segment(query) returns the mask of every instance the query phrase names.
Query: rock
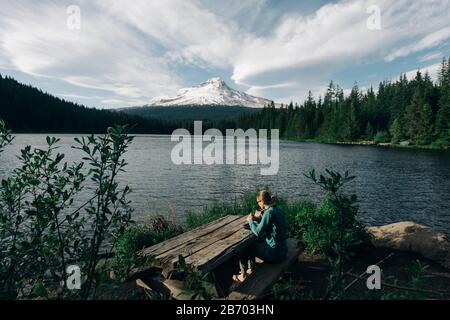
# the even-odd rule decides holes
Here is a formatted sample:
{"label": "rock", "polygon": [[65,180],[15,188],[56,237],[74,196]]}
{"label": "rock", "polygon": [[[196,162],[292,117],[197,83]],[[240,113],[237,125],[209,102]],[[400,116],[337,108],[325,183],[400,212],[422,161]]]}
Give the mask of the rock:
{"label": "rock", "polygon": [[401,141],[400,144],[400,146],[409,146],[410,142],[411,141]]}
{"label": "rock", "polygon": [[376,247],[390,248],[415,253],[438,263],[444,267],[450,270],[450,243],[445,234],[434,230],[431,228],[414,222],[405,221],[382,226],[370,227],[367,229],[372,236],[372,244]]}

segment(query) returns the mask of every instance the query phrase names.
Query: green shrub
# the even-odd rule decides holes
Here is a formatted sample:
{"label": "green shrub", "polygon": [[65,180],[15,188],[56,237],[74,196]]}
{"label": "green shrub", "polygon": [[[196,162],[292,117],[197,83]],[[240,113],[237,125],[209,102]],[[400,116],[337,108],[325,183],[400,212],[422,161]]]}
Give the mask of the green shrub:
{"label": "green shrub", "polygon": [[317,206],[313,203],[308,201],[302,201],[294,202],[280,201],[285,203],[279,205],[284,209],[286,222],[287,226],[287,236],[296,238],[300,239],[304,238],[309,224],[311,219],[314,215],[316,211]]}
{"label": "green shrub", "polygon": [[441,138],[437,138],[434,142],[431,143],[431,147],[434,148],[441,149],[450,145],[450,143],[447,141]]}
{"label": "green shrub", "polygon": [[135,268],[139,268],[151,262],[149,260],[138,255],[138,252],[144,248],[158,243],[175,236],[183,232],[183,229],[174,222],[168,220],[160,215],[158,215],[151,218],[150,221],[144,224],[136,225],[129,227],[117,241],[114,248],[114,256],[111,262],[111,266],[117,278],[122,279],[126,279],[129,275],[130,271]]}
{"label": "green shrub", "polygon": [[391,140],[389,133],[385,131],[378,131],[374,138],[374,142],[377,143],[389,143]]}
{"label": "green shrub", "polygon": [[[305,215],[300,216],[303,233],[302,234],[303,239],[307,244],[307,252],[314,253],[323,254],[327,256],[333,255],[335,251],[334,247],[339,240],[341,224],[341,222],[331,195],[327,195],[325,198],[315,210],[307,210]],[[344,241],[343,245],[348,248],[358,244],[366,238],[365,230],[362,224],[355,219],[356,212],[351,212],[349,218],[344,226],[345,230]]]}
{"label": "green shrub", "polygon": [[357,212],[358,208],[355,204],[357,199],[355,195],[348,195],[341,191],[343,186],[355,178],[347,173],[343,174],[326,169],[325,174],[321,174],[317,177],[314,169],[306,176],[322,188],[326,193],[325,197],[315,214],[307,221],[306,231],[304,236],[306,241],[311,250],[326,254],[332,271],[329,278],[329,287],[325,296],[326,299],[332,294],[337,298],[343,294],[343,270],[344,262],[352,257],[354,247],[367,239],[365,228],[356,219]]}
{"label": "green shrub", "polygon": [[[130,191],[128,186],[121,187],[117,180],[119,173],[125,171],[126,163],[123,156],[134,137],[128,135],[124,126],[116,126],[107,130],[107,134],[100,136],[90,136],[74,140],[78,143],[74,148],[82,150],[84,156],[81,161],[71,164],[64,162],[65,154],[56,153],[58,138],[46,137],[47,147],[40,149],[27,146],[21,150],[18,159],[19,164],[9,176],[0,181],[0,297],[5,299],[26,298],[29,294],[44,293],[45,286],[62,288],[62,296],[79,296],[86,298],[95,296],[95,288],[98,284],[99,251],[105,243],[120,236],[131,221],[131,210],[127,197]],[[75,290],[66,290],[67,268],[70,261],[76,261],[83,273],[81,293]],[[92,198],[75,210],[73,206],[80,191],[84,188],[88,177],[92,188]],[[13,138],[0,120],[0,152]]]}
{"label": "green shrub", "polygon": [[307,252],[312,253],[327,254],[332,243],[333,234],[336,233],[336,220],[335,211],[328,197],[320,203],[320,206],[313,211],[308,211],[302,218],[303,233],[302,236],[307,244]]}

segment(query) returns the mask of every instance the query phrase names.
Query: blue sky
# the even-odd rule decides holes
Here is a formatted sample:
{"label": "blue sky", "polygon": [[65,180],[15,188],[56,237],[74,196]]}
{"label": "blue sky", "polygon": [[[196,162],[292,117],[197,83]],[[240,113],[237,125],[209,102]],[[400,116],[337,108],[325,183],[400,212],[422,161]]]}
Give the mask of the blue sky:
{"label": "blue sky", "polygon": [[[303,101],[310,89],[316,97],[323,93],[331,79],[347,90],[357,81],[361,88],[376,87],[380,81],[395,79],[401,72],[412,76],[417,68],[428,71],[435,78],[441,58],[450,56],[450,1],[446,0],[344,0],[340,1],[308,0],[135,0],[81,0],[59,1],[3,0],[0,9],[0,74],[12,76],[24,83],[31,84],[60,97],[92,107],[113,108],[147,104],[154,98],[174,96],[180,88],[192,86],[212,77],[222,77],[231,87],[278,102]],[[75,4],[80,10],[80,28],[69,28],[67,23],[78,17],[66,8]]]}

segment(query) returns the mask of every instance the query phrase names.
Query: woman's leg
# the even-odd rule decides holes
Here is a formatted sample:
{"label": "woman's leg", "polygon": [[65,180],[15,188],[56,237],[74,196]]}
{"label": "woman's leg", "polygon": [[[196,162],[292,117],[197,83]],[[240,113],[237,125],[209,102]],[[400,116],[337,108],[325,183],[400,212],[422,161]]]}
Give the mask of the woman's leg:
{"label": "woman's leg", "polygon": [[254,267],[255,255],[255,249],[254,245],[252,245],[242,250],[239,254],[239,261],[240,269],[241,273],[245,273],[247,269],[251,269]]}
{"label": "woman's leg", "polygon": [[255,262],[254,246],[251,246],[241,251],[238,256],[239,258],[239,265],[240,273],[239,275],[235,277],[235,280],[243,281],[247,274],[251,274],[252,273],[254,268]]}

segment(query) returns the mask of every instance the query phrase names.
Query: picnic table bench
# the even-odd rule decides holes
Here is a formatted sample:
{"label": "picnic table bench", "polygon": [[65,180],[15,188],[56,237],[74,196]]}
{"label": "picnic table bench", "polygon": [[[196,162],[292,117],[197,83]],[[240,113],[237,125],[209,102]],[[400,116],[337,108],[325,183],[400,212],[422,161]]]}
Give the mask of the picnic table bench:
{"label": "picnic table bench", "polygon": [[[245,229],[246,221],[244,216],[238,215],[228,215],[209,223],[142,250],[139,254],[144,257],[151,257],[152,264],[132,274],[129,280],[136,280],[136,283],[144,288],[170,294],[175,298],[189,300],[190,296],[183,293],[181,281],[169,279],[170,274],[178,265],[180,255],[184,258],[185,263],[194,271],[212,274],[214,280],[214,273],[217,268],[237,255],[244,249],[253,244],[257,239],[251,230]],[[216,287],[214,295],[221,298],[238,299],[254,299],[260,297],[266,289],[272,285],[292,262],[297,258],[302,249],[297,240],[288,239],[288,258],[278,264],[259,264],[253,273],[234,291],[224,297],[222,289]]]}

